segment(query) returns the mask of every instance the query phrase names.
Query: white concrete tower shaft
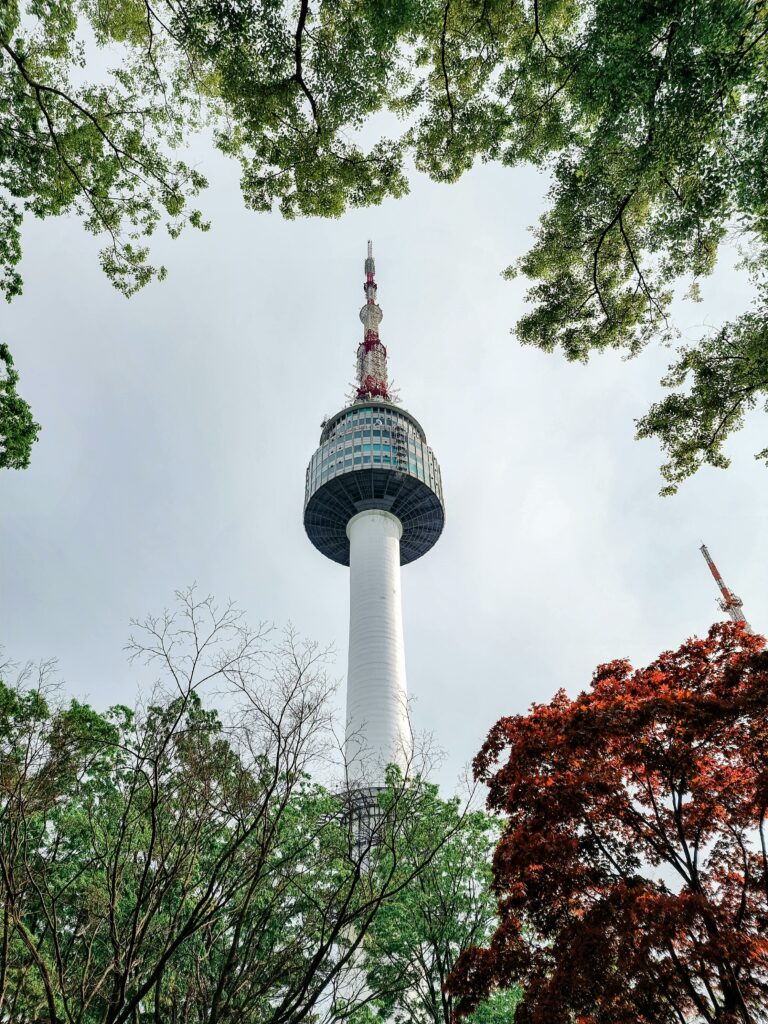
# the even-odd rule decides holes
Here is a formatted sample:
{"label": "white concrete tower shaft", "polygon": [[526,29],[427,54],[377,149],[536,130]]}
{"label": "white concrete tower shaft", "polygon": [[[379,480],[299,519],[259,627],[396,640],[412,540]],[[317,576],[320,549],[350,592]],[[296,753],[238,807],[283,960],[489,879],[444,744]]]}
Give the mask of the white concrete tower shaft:
{"label": "white concrete tower shaft", "polygon": [[400,545],[403,529],[400,519],[386,511],[373,508],[354,515],[347,525],[350,548],[350,619],[345,750],[349,782],[353,785],[378,786],[383,785],[385,765],[395,762],[405,771],[411,756],[411,734],[408,717],[400,573]]}

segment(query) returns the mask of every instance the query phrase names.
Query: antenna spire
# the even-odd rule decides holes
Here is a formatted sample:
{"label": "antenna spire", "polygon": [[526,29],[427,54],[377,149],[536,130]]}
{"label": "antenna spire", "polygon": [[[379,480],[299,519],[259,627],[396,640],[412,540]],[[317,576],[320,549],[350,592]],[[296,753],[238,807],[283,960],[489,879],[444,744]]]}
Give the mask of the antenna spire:
{"label": "antenna spire", "polygon": [[369,239],[364,269],[366,277],[364,287],[366,302],[359,313],[364,330],[364,337],[358,348],[356,375],[357,379],[356,400],[376,398],[389,400],[389,392],[387,376],[387,350],[380,340],[378,329],[383,316],[382,310],[376,302],[377,285],[375,281],[375,263],[372,250],[372,243]]}
{"label": "antenna spire", "polygon": [[733,621],[743,623],[751,633],[751,628],[745,617],[742,609],[743,603],[726,585],[705,544],[701,544],[700,550],[720,590],[722,597],[718,602],[721,609],[728,614]]}

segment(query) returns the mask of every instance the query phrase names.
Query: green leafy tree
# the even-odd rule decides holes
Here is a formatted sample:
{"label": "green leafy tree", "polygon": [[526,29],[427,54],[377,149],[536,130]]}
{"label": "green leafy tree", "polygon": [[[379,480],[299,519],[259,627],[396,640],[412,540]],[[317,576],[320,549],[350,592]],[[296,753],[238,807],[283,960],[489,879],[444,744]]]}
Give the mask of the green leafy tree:
{"label": "green leafy tree", "polygon": [[39,425],[33,420],[31,410],[27,402],[16,393],[18,374],[14,369],[13,359],[6,344],[0,344],[0,363],[5,368],[0,378],[0,468],[26,468],[29,463],[31,450],[40,429]]}
{"label": "green leafy tree", "polygon": [[[336,991],[348,991],[358,952],[379,911],[417,881],[452,833],[415,842],[424,809],[424,784],[392,775],[372,831],[360,837],[344,798],[310,779],[310,769],[332,753],[331,686],[325,676],[322,651],[289,633],[274,643],[263,629],[250,630],[233,607],[220,609],[188,592],[180,596],[179,612],[146,619],[131,642],[132,651],[159,671],[160,682],[137,711],[118,706],[101,715],[76,701],[63,706],[50,691],[51,666],[44,666],[35,681],[27,668],[15,685],[0,683],[0,1019],[20,1024],[142,1024],[171,1021],[177,1024],[296,1024],[328,1018]],[[205,708],[198,690],[216,685],[227,714]]]}
{"label": "green leafy tree", "polygon": [[[105,240],[100,263],[113,282],[127,295],[165,270],[152,267],[145,240],[163,219],[172,235],[178,234],[186,221],[204,227],[199,213],[186,207],[205,182],[200,173],[172,155],[182,140],[184,125],[199,118],[198,92],[190,84],[196,72],[193,64],[156,33],[149,3],[93,0],[9,0],[0,5],[0,292],[9,300],[21,292],[21,230],[24,216],[47,217],[74,213],[88,229]],[[4,345],[7,376],[0,402],[0,467],[26,468],[38,429],[25,402],[15,394],[16,375]],[[93,75],[91,67],[105,60],[118,64],[114,69]]]}
{"label": "green leafy tree", "polygon": [[[148,240],[162,223],[175,238],[187,224],[206,229],[200,210],[189,205],[206,183],[202,173],[177,155],[192,133],[210,125],[219,149],[241,162],[245,204],[260,211],[278,204],[284,216],[307,215],[339,216],[348,205],[366,205],[405,191],[399,145],[381,140],[367,150],[353,140],[354,130],[383,105],[393,83],[391,57],[387,49],[392,16],[350,3],[285,5],[272,0],[10,0],[0,6],[0,292],[9,300],[20,293],[21,230],[24,217],[74,215],[104,242],[100,262],[111,281],[128,296],[166,270],[152,263]],[[29,420],[21,434],[18,412],[0,419],[0,438],[9,456],[0,465],[23,469],[36,433]]]}
{"label": "green leafy tree", "polygon": [[437,179],[453,180],[477,158],[549,166],[553,176],[548,209],[541,220],[533,248],[507,271],[531,278],[530,310],[517,324],[517,337],[548,352],[559,347],[569,359],[584,360],[593,352],[615,347],[634,355],[654,337],[668,343],[676,336],[668,314],[674,286],[682,280],[696,296],[699,280],[712,271],[723,239],[734,236],[744,249],[743,271],[752,275],[757,293],[753,310],[681,352],[663,383],[675,390],[638,421],[638,435],[659,438],[670,459],[663,468],[667,494],[703,464],[728,465],[723,444],[752,408],[767,401],[768,377],[766,262],[768,183],[765,158],[768,133],[768,10],[762,0],[693,0],[645,0],[629,5],[619,0],[532,0],[519,4],[449,0],[426,9],[416,53],[426,69],[424,83],[411,96],[421,106],[410,134],[419,166]]}
{"label": "green leafy tree", "polygon": [[[22,281],[17,268],[21,254],[20,228],[25,213],[41,218],[69,213],[79,215],[87,229],[106,239],[100,260],[109,277],[128,295],[157,274],[148,261],[148,251],[143,241],[163,219],[173,235],[187,222],[201,224],[198,212],[187,210],[187,200],[205,184],[200,174],[172,155],[182,140],[185,123],[202,113],[194,82],[195,68],[171,50],[168,38],[155,35],[149,6],[143,3],[52,0],[48,3],[11,1],[0,8],[0,184],[3,188],[0,209],[2,271],[0,289],[9,299],[21,292]],[[92,73],[103,60],[118,60],[114,69]]]}
{"label": "green leafy tree", "polygon": [[19,293],[20,227],[25,213],[46,217],[71,212],[81,217],[87,229],[105,238],[101,264],[117,286],[128,295],[165,270],[151,266],[146,240],[162,221],[174,237],[188,224],[205,227],[199,212],[188,205],[206,183],[201,173],[173,155],[192,133],[212,123],[218,147],[243,163],[243,192],[248,206],[264,211],[277,203],[284,214],[339,215],[349,204],[366,205],[405,191],[399,145],[382,141],[365,150],[348,134],[384,105],[402,76],[388,47],[403,27],[405,13],[357,2],[281,4],[273,0],[53,0],[11,0],[0,9],[0,240],[0,290],[9,298]]}
{"label": "green leafy tree", "polygon": [[[208,123],[219,148],[241,164],[244,202],[258,211],[278,207],[284,215],[338,216],[349,205],[367,205],[406,191],[405,160],[439,181],[454,181],[478,159],[548,167],[554,181],[532,249],[508,270],[529,277],[531,308],[515,328],[521,341],[580,360],[609,347],[636,354],[652,339],[673,342],[670,303],[675,286],[684,281],[694,295],[729,235],[743,247],[742,269],[755,281],[755,307],[682,351],[664,381],[672,391],[637,422],[639,436],[659,438],[670,459],[663,468],[669,492],[704,463],[727,466],[724,443],[752,408],[765,403],[768,384],[766,313],[768,14],[763,0],[643,0],[630,6],[617,0],[324,0],[87,0],[12,0],[0,10],[0,289],[9,297],[19,292],[20,226],[26,212],[41,217],[73,212],[107,241],[101,259],[110,278],[127,294],[164,271],[150,263],[147,239],[162,221],[175,236],[186,223],[205,225],[189,203],[204,184],[201,174],[174,156],[190,132]],[[404,119],[394,136],[362,144],[372,116],[386,109]]]}
{"label": "green leafy tree", "polygon": [[[461,952],[487,942],[496,924],[496,900],[491,889],[491,856],[501,833],[498,821],[482,811],[464,812],[458,799],[441,800],[436,786],[424,787],[408,838],[411,849],[438,850],[418,879],[381,907],[365,937],[358,959],[364,1006],[351,1015],[353,1024],[378,1021],[399,1024],[450,1024],[454,1019],[454,999],[444,986]],[[512,1019],[518,992],[507,989],[483,1003],[476,1012],[475,1024],[495,1024]],[[377,869],[387,868],[397,849],[389,850],[378,862]]]}

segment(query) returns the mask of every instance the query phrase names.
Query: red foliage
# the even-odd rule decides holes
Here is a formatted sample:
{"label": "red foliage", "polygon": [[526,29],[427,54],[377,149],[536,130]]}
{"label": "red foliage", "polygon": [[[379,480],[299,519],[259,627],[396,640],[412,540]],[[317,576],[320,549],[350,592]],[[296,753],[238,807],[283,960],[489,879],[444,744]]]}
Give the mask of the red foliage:
{"label": "red foliage", "polygon": [[634,671],[625,660],[598,667],[590,691],[572,700],[560,691],[548,705],[534,705],[528,715],[504,718],[494,726],[474,763],[476,776],[489,785],[489,807],[508,818],[494,858],[494,880],[500,903],[500,922],[488,949],[471,949],[462,955],[447,986],[459,999],[459,1014],[467,1014],[496,986],[522,985],[524,994],[514,1024],[656,1024],[702,1022],[753,1024],[768,1019],[768,656],[763,640],[730,623],[714,625],[705,640],[691,640],[675,652],[667,652],[646,669]]}

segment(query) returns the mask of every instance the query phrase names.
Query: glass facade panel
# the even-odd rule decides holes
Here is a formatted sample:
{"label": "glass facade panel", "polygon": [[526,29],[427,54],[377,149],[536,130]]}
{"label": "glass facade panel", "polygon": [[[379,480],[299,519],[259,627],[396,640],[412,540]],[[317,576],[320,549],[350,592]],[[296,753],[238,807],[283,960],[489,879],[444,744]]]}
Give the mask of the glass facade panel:
{"label": "glass facade panel", "polygon": [[329,420],[323,428],[321,445],[311,458],[306,478],[307,497],[323,484],[340,474],[378,467],[386,467],[400,473],[406,473],[423,481],[443,500],[440,470],[432,452],[425,442],[419,425],[407,415],[388,407],[350,409]]}

